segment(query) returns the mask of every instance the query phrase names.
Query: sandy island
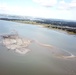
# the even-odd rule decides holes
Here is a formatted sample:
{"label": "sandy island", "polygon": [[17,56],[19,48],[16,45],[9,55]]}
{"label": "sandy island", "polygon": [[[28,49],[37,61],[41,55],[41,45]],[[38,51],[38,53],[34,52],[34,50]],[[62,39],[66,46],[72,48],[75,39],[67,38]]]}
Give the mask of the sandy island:
{"label": "sandy island", "polygon": [[12,50],[16,52],[21,54],[25,54],[30,51],[27,47],[28,47],[31,42],[31,40],[29,40],[22,38],[17,34],[11,34],[7,35],[3,35],[2,38],[3,38],[3,42],[4,46],[6,46],[7,49]]}
{"label": "sandy island", "polygon": [[[70,59],[71,58],[76,58],[76,56],[70,52],[69,51],[60,49],[52,45],[41,43],[39,41],[35,40],[36,43],[42,46],[47,47],[53,50],[51,50],[52,54],[53,54],[58,58]],[[57,53],[57,49],[61,50],[59,51],[63,51],[68,54],[70,55],[65,55],[58,53],[57,55],[56,51]],[[55,49],[55,50],[54,51],[54,49]]]}

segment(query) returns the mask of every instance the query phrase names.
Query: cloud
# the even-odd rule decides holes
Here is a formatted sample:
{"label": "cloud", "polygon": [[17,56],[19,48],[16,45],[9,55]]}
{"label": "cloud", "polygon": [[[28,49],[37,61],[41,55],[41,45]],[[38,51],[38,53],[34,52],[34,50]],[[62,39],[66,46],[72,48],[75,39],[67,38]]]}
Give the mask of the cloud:
{"label": "cloud", "polygon": [[33,0],[33,2],[35,2],[43,6],[48,7],[57,7],[55,8],[65,10],[69,9],[69,10],[74,8],[75,10],[76,6],[76,0],[71,0],[71,2],[67,2],[64,0]]}
{"label": "cloud", "polygon": [[38,3],[43,6],[50,7],[55,6],[53,5],[57,4],[57,0],[32,0],[37,3]]}
{"label": "cloud", "polygon": [[70,7],[68,3],[67,3],[63,0],[59,2],[57,8],[59,9],[66,10],[64,9],[69,9],[69,7]]}
{"label": "cloud", "polygon": [[[41,8],[39,8],[28,6],[29,7],[25,6],[27,7],[16,6],[12,6],[8,4],[4,3],[0,3],[0,14],[7,14],[18,15],[27,16],[40,17],[49,17],[46,15],[49,14],[47,10],[44,8],[39,7]],[[47,14],[43,14],[44,13],[45,13]],[[31,11],[32,9],[32,13]],[[30,9],[31,9],[31,10],[30,11]]]}
{"label": "cloud", "polygon": [[76,7],[76,0],[71,0],[71,2],[65,2],[65,0],[61,0],[58,5],[57,8],[60,9],[69,10],[67,9],[71,10],[69,9],[75,9]]}
{"label": "cloud", "polygon": [[12,6],[6,3],[0,3],[0,13],[5,14],[21,14],[19,13],[24,12],[24,8],[23,10],[22,7],[18,6]]}
{"label": "cloud", "polygon": [[0,3],[0,13],[4,13],[2,14],[6,13],[6,14],[10,11],[7,11],[11,8],[5,3]]}
{"label": "cloud", "polygon": [[7,10],[8,9],[8,5],[5,3],[0,3],[0,9],[3,10],[3,9]]}
{"label": "cloud", "polygon": [[76,8],[76,0],[71,0],[73,1],[69,4],[70,6],[70,8]]}

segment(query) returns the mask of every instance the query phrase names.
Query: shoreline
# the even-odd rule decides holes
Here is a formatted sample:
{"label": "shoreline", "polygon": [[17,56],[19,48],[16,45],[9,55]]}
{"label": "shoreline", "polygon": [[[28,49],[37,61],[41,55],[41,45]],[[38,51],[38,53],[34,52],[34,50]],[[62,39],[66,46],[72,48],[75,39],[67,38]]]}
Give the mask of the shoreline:
{"label": "shoreline", "polygon": [[71,35],[76,35],[76,26],[75,28],[73,27],[63,26],[59,26],[50,24],[38,23],[29,21],[21,20],[13,20],[9,19],[5,21],[10,21],[19,23],[28,24],[36,25],[41,27],[48,28],[50,29],[63,31]]}

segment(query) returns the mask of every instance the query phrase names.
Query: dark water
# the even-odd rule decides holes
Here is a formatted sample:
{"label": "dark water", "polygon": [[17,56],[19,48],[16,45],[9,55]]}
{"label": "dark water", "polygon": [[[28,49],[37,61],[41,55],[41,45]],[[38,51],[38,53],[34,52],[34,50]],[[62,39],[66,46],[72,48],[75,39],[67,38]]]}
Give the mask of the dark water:
{"label": "dark water", "polygon": [[[33,43],[28,47],[32,50],[30,52],[25,55],[21,55],[17,53],[16,53],[13,51],[8,51],[8,49],[1,44],[0,45],[0,75],[76,75],[76,58],[68,59],[60,59],[55,57],[50,51],[51,50],[45,47],[39,46],[38,44],[34,43]],[[11,22],[4,21],[0,21],[0,35],[11,33],[12,30],[14,30],[18,31],[19,35],[21,35],[21,36],[29,39],[36,40],[40,41],[40,42],[48,44],[53,45],[58,48],[67,50],[68,51],[75,55],[76,55],[76,36],[72,35],[65,34],[57,31],[51,30],[46,28],[42,28],[38,26],[23,24]],[[0,40],[1,42],[1,37]]]}

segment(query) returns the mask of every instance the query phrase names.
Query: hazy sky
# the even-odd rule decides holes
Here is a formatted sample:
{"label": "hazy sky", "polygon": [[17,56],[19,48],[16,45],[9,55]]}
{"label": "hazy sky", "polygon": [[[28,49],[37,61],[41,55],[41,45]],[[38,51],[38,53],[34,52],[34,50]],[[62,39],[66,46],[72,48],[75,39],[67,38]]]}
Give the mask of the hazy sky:
{"label": "hazy sky", "polygon": [[0,0],[0,13],[7,14],[21,15],[26,16],[43,17],[46,18],[52,18],[65,19],[72,20],[76,20],[76,0]]}

